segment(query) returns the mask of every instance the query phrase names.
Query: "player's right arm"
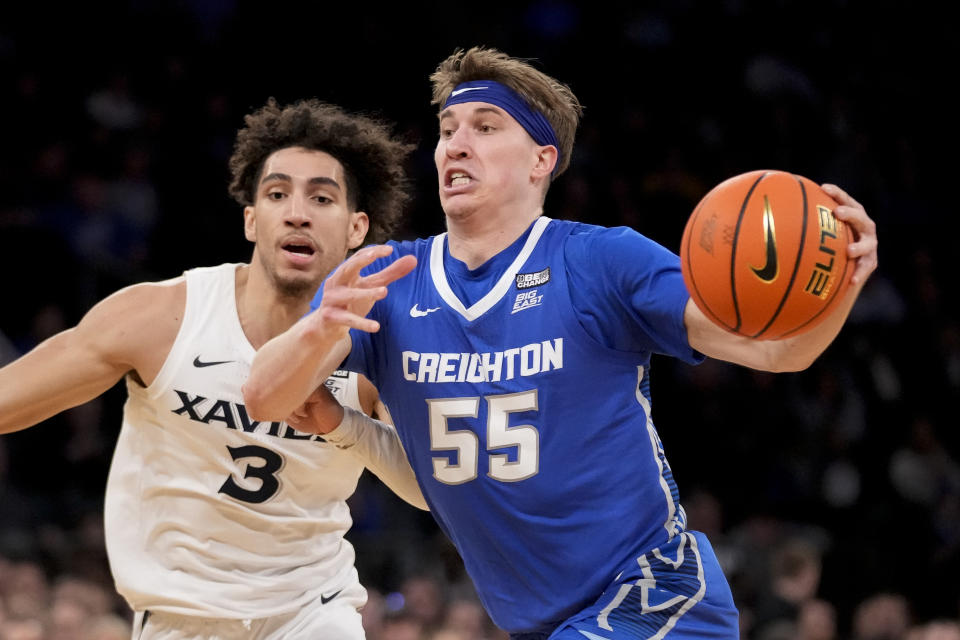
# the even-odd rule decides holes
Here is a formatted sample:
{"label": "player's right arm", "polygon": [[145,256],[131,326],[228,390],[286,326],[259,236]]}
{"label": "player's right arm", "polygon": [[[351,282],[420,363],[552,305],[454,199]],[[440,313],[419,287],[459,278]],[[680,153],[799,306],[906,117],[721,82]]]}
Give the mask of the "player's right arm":
{"label": "player's right arm", "polygon": [[398,259],[380,271],[362,277],[360,271],[378,259],[390,255],[394,249],[386,244],[362,248],[339,266],[324,283],[323,297],[318,307],[295,323],[290,329],[267,342],[256,354],[247,383],[243,386],[244,402],[250,417],[256,420],[282,420],[290,416],[339,365],[349,353],[351,345],[349,329],[373,332],[379,331],[379,323],[366,317],[376,301],[387,296],[387,285],[410,272],[416,266],[416,257],[409,255]]}
{"label": "player's right arm", "polygon": [[156,375],[178,330],[184,304],[185,288],[171,283],[138,284],[121,290],[95,305],[76,326],[51,337],[21,357],[0,369],[0,433],[7,433],[27,428],[63,411],[93,399],[111,387],[131,370],[149,381]]}

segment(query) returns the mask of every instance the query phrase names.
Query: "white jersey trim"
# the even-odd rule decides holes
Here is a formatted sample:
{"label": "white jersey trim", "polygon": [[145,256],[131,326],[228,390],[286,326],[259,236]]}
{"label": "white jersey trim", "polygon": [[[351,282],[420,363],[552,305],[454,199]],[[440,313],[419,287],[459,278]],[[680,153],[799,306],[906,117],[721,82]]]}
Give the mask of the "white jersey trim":
{"label": "white jersey trim", "polygon": [[[151,384],[144,388],[149,398],[154,401],[172,384],[177,373],[177,369],[190,354],[183,351],[180,345],[191,343],[205,329],[201,320],[211,313],[211,305],[215,305],[222,299],[229,309],[238,310],[236,295],[236,272],[242,263],[226,263],[216,266],[195,268],[187,271],[182,275],[186,289],[183,316],[179,330],[161,367]],[[238,312],[226,313],[226,320],[222,329],[242,351],[242,355],[251,360],[256,352],[242,328]]]}
{"label": "white jersey trim", "polygon": [[638,378],[636,392],[636,397],[646,416],[646,425],[654,456],[659,472],[659,482],[664,495],[667,507],[667,518],[663,525],[668,534],[669,538],[673,538],[681,529],[678,522],[677,506],[674,501],[672,493],[664,472],[664,463],[663,448],[653,423],[650,403],[640,390],[640,385],[645,374],[644,366],[638,366]]}
{"label": "white jersey trim", "polygon": [[532,253],[551,219],[542,215],[536,221],[522,249],[506,271],[488,293],[468,309],[464,305],[452,290],[446,277],[443,261],[444,255],[444,243],[448,233],[443,233],[434,237],[431,249],[430,264],[431,275],[436,289],[445,303],[469,321],[477,319],[496,304],[507,292],[513,284],[520,269]]}
{"label": "white jersey trim", "polygon": [[[662,640],[675,626],[680,618],[704,598],[707,586],[704,574],[702,557],[695,536],[687,532],[682,532],[675,560],[663,556],[659,549],[654,549],[652,553],[659,560],[677,570],[686,560],[685,547],[689,544],[691,554],[696,562],[698,591],[691,596],[678,595],[657,605],[650,605],[649,592],[657,589],[657,582],[646,553],[636,558],[643,577],[633,583],[621,584],[617,595],[598,615],[596,620],[599,627],[608,631],[615,631],[609,621],[610,614],[620,606],[634,587],[639,587],[641,604],[640,615],[666,610],[683,602],[682,606],[677,610],[649,640]],[[591,634],[586,637],[601,637]]]}

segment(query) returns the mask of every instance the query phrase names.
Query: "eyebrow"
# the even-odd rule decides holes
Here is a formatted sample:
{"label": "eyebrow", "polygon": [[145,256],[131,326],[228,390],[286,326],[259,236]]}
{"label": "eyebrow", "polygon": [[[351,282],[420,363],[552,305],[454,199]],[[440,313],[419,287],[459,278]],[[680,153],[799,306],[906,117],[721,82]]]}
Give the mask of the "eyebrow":
{"label": "eyebrow", "polygon": [[[324,176],[319,176],[308,179],[308,184],[315,185],[319,184],[332,186],[338,190],[342,190],[340,184],[332,178]],[[283,173],[275,172],[263,177],[260,182],[261,185],[269,181],[277,180],[287,182],[292,182],[292,178],[288,175]]]}
{"label": "eyebrow", "polygon": [[[496,115],[504,115],[505,113],[502,109],[492,106],[490,107],[478,107],[471,113],[492,113]],[[448,117],[453,117],[452,109],[448,108],[438,114],[438,120],[442,120]]]}

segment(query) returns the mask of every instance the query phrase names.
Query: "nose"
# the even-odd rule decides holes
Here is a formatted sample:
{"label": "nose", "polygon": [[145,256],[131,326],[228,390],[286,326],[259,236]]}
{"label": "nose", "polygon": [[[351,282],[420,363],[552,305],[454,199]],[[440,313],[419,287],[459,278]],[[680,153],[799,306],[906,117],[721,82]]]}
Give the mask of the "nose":
{"label": "nose", "polygon": [[469,136],[469,129],[466,127],[458,127],[446,140],[445,152],[447,156],[453,159],[460,159],[469,157],[471,153],[471,146]]}
{"label": "nose", "polygon": [[296,228],[304,228],[310,226],[310,219],[307,210],[307,204],[304,198],[298,197],[292,197],[288,200],[289,204],[284,216],[284,225]]}

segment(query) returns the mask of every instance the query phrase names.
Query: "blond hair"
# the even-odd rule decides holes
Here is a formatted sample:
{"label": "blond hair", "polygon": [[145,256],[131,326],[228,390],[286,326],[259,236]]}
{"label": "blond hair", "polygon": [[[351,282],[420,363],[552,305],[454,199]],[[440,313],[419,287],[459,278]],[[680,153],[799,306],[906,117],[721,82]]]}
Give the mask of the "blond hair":
{"label": "blond hair", "polygon": [[493,48],[473,47],[466,51],[459,49],[441,63],[430,77],[433,87],[432,104],[443,105],[452,91],[461,83],[473,80],[491,80],[507,86],[519,94],[530,107],[539,111],[545,116],[554,130],[559,144],[559,163],[553,177],[560,175],[569,165],[576,131],[582,111],[582,106],[569,87],[548,75],[536,69],[527,61],[511,57]]}

